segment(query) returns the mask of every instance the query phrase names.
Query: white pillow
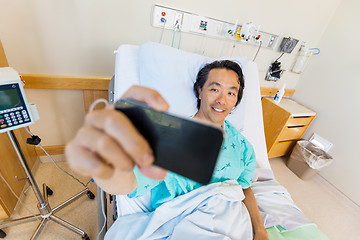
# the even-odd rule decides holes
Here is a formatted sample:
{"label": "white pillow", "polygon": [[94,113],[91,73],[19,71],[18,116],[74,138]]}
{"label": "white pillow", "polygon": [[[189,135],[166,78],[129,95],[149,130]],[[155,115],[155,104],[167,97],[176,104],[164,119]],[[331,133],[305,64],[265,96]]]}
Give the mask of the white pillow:
{"label": "white pillow", "polygon": [[116,53],[115,70],[114,93],[114,102],[121,98],[122,95],[133,85],[139,85],[138,72],[138,46],[130,45],[122,45],[114,52]]}
{"label": "white pillow", "polygon": [[148,87],[157,90],[164,98],[168,102],[170,106],[169,112],[179,115],[187,117],[193,116],[197,111],[196,105],[197,101],[193,91],[193,87],[198,72],[205,64],[210,63],[216,60],[222,60],[227,59],[238,63],[242,68],[245,79],[245,87],[242,99],[233,113],[229,115],[227,119],[235,126],[237,130],[242,131],[244,126],[244,118],[246,97],[246,81],[245,70],[247,62],[247,57],[229,58],[219,58],[215,59],[187,52],[163,45],[155,43],[147,43],[140,46],[138,52],[138,61],[139,81],[140,85]]}

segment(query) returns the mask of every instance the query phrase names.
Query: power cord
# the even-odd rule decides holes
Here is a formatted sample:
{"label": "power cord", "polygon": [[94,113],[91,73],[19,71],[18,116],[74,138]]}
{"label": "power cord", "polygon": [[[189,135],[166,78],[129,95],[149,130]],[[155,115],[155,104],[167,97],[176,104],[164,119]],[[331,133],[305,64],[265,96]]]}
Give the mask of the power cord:
{"label": "power cord", "polygon": [[[57,168],[61,171],[69,176],[82,185],[86,188],[89,184],[91,182],[93,182],[93,179],[90,179],[86,184],[81,181],[77,178],[71,174],[64,170],[60,167],[58,165],[51,156],[43,147],[40,142],[41,142],[41,138],[31,133],[31,132],[26,126],[25,129],[30,135],[32,137],[27,139],[27,143],[33,145],[38,145],[50,159]],[[103,103],[107,106],[108,105],[108,101],[105,99],[104,99],[101,98],[96,100],[90,105],[89,110],[90,112],[94,110],[95,106],[99,103]]]}
{"label": "power cord", "polygon": [[81,181],[77,178],[75,177],[71,174],[64,170],[60,167],[58,165],[51,156],[43,147],[40,143],[41,141],[41,139],[37,136],[31,133],[26,126],[25,129],[31,136],[32,137],[27,139],[27,143],[33,145],[38,145],[50,159],[53,163],[58,169],[72,178],[79,183],[85,187],[87,187],[92,180],[91,178],[86,184]]}
{"label": "power cord", "polygon": [[283,53],[273,62],[277,62],[284,54],[284,51]]}
{"label": "power cord", "polygon": [[101,234],[104,230],[107,222],[107,216],[106,216],[104,208],[105,208],[104,203],[104,192],[101,188],[100,191],[100,196],[101,208],[104,219],[104,223],[102,227],[97,236],[97,240],[99,240]]}
{"label": "power cord", "polygon": [[262,41],[260,39],[260,43],[258,49],[254,58],[253,59],[254,62],[259,52],[262,45]]}

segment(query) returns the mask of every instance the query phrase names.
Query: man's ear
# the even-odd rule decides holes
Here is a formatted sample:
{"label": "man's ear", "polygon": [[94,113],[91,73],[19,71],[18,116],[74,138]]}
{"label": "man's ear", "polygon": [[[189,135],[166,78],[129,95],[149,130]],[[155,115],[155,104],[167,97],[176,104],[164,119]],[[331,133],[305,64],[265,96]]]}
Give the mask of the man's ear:
{"label": "man's ear", "polygon": [[201,94],[202,89],[199,87],[197,87],[198,97],[201,101],[200,93]]}

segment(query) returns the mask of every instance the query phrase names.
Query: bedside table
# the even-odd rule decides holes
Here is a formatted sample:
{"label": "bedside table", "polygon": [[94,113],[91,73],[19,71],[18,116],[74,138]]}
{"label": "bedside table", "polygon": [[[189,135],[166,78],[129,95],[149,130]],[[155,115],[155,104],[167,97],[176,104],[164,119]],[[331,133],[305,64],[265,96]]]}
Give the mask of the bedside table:
{"label": "bedside table", "polygon": [[264,126],[268,157],[271,158],[287,155],[291,151],[295,144],[303,135],[315,117],[317,113],[291,99],[283,98],[279,104],[274,103],[272,98],[262,98],[262,102]]}

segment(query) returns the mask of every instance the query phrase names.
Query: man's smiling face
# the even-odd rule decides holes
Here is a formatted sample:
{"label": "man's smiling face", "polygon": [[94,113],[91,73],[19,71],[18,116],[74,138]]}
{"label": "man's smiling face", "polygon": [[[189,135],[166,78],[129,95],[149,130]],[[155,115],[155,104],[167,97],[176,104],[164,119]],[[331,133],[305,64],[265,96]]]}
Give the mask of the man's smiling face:
{"label": "man's smiling face", "polygon": [[236,103],[238,98],[238,94],[240,86],[237,73],[232,70],[230,70],[223,68],[216,68],[209,71],[208,78],[203,87],[198,89],[199,94],[199,98],[201,101],[200,107],[198,112],[194,117],[211,122],[219,126],[223,124],[226,117],[232,110]]}

